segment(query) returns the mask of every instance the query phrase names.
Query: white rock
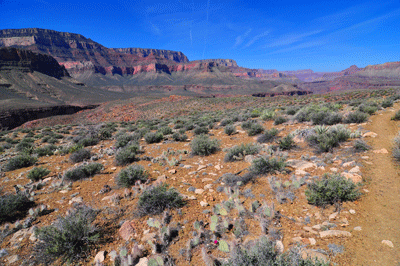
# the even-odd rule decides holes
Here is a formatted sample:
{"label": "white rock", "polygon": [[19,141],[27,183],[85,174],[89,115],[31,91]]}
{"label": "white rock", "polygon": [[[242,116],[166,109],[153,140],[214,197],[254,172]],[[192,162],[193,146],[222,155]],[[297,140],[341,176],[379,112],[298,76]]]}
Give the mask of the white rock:
{"label": "white rock", "polygon": [[310,244],[312,245],[316,245],[316,240],[313,238],[309,238]]}
{"label": "white rock", "polygon": [[338,172],[338,168],[330,168],[330,171],[335,173]]}
{"label": "white rock", "polygon": [[78,203],[82,203],[83,202],[83,198],[81,197],[76,197],[72,198],[69,202],[69,204]]}
{"label": "white rock", "polygon": [[337,219],[335,218],[337,217],[339,213],[337,212],[335,212],[329,215],[329,220]]}
{"label": "white rock", "polygon": [[141,258],[137,264],[135,265],[138,266],[147,266],[148,264],[148,260],[145,256],[145,258]]}
{"label": "white rock", "polygon": [[357,212],[353,209],[350,209],[349,212],[351,214],[355,214]]}
{"label": "white rock", "polygon": [[349,173],[357,173],[357,174],[361,172],[359,166],[356,166],[352,168],[349,170]]}
{"label": "white rock", "polygon": [[204,189],[211,189],[212,188],[212,184],[208,184],[204,186]]}
{"label": "white rock", "polygon": [[203,189],[195,189],[195,194],[201,194],[205,191]]}
{"label": "white rock", "polygon": [[351,237],[351,233],[346,231],[336,230],[328,230],[320,232],[319,233],[321,238],[339,237]]}
{"label": "white rock", "polygon": [[209,204],[208,203],[204,201],[200,201],[200,205],[203,207],[207,207]]}
{"label": "white rock", "polygon": [[355,166],[355,161],[351,161],[349,162],[343,163],[343,167],[346,168],[347,167],[351,167]]}
{"label": "white rock", "polygon": [[282,242],[283,241],[278,240],[277,242],[276,240],[276,248],[278,252],[283,253],[284,251],[284,246]]}
{"label": "white rock", "polygon": [[94,259],[95,264],[96,262],[100,263],[104,262],[105,256],[105,251],[101,251],[97,253]]}
{"label": "white rock", "polygon": [[354,231],[361,231],[362,230],[361,226],[358,226],[354,228]]}
{"label": "white rock", "polygon": [[382,242],[381,243],[388,246],[392,248],[394,248],[394,247],[393,243],[389,240],[382,240]]}

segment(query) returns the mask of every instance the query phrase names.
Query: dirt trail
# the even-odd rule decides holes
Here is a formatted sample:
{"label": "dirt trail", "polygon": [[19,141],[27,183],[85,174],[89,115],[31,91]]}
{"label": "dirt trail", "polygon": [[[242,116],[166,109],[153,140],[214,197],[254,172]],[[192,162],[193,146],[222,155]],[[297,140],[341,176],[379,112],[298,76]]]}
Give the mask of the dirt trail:
{"label": "dirt trail", "polygon": [[[378,134],[376,138],[372,138],[368,139],[368,144],[372,146],[372,150],[386,149],[389,153],[384,154],[369,152],[368,156],[370,157],[371,165],[365,163],[364,170],[364,176],[367,180],[366,185],[363,187],[369,191],[359,202],[357,210],[356,219],[353,218],[352,227],[359,226],[363,227],[361,232],[352,231],[353,237],[346,242],[345,248],[345,253],[340,260],[340,265],[369,265],[396,266],[400,265],[400,165],[394,161],[391,154],[393,138],[396,136],[400,129],[400,123],[389,119],[395,114],[387,108],[381,115],[379,114],[372,117],[372,123],[369,123],[365,128]],[[381,243],[383,239],[393,241],[394,248],[389,247]],[[395,110],[400,109],[400,104],[395,104]]]}

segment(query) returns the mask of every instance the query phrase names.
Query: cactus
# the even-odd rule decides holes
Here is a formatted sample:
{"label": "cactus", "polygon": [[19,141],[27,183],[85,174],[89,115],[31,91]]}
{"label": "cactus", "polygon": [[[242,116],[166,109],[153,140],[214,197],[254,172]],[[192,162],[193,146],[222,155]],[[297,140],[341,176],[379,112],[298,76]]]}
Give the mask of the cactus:
{"label": "cactus", "polygon": [[164,260],[161,258],[163,257],[157,256],[153,258],[150,258],[148,262],[148,266],[163,266],[164,264]]}
{"label": "cactus", "polygon": [[227,242],[223,240],[220,240],[219,243],[219,247],[218,245],[219,250],[223,251],[224,252],[229,252],[230,250],[229,246]]}
{"label": "cactus", "polygon": [[255,201],[251,204],[250,210],[252,213],[256,212],[256,211],[260,206],[259,200],[258,202],[257,200]]}
{"label": "cactus", "polygon": [[201,229],[200,228],[200,222],[199,221],[195,221],[194,224],[194,228],[197,230]]}
{"label": "cactus", "polygon": [[225,208],[221,208],[219,211],[219,214],[224,216],[228,215],[228,213],[226,209]]}

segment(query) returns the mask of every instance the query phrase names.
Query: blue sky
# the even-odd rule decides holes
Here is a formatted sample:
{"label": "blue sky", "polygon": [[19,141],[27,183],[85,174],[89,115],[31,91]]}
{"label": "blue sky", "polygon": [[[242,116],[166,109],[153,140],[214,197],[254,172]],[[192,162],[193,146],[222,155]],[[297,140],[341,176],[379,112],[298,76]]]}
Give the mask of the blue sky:
{"label": "blue sky", "polygon": [[366,1],[349,0],[321,1],[235,1],[218,0],[128,1],[124,0],[70,1],[31,0],[25,1],[0,0],[0,29],[37,27],[81,34],[110,48],[131,47],[154,48],[181,51],[191,60],[214,58],[227,58],[236,60],[241,67],[285,70],[310,69],[317,71],[337,71],[342,70],[354,64],[360,67],[387,62],[400,61],[400,0]]}

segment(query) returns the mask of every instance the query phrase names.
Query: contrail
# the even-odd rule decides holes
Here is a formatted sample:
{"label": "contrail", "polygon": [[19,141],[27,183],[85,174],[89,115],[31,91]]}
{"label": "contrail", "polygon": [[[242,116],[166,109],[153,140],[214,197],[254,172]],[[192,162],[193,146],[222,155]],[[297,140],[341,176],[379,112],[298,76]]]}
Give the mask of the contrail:
{"label": "contrail", "polygon": [[204,41],[204,46],[202,58],[204,59],[204,56],[207,44],[208,33],[208,29],[209,15],[209,10],[210,0],[208,0],[207,3],[207,14],[206,27],[206,31]]}

